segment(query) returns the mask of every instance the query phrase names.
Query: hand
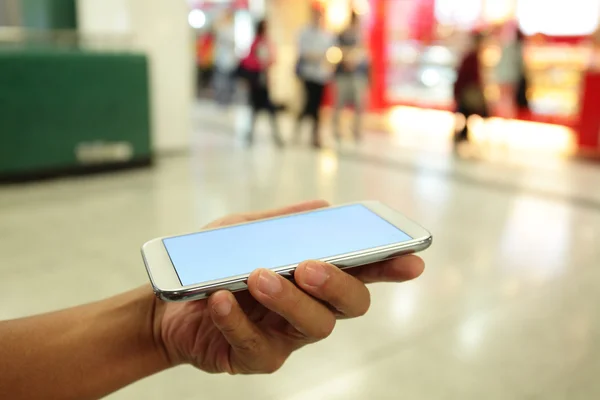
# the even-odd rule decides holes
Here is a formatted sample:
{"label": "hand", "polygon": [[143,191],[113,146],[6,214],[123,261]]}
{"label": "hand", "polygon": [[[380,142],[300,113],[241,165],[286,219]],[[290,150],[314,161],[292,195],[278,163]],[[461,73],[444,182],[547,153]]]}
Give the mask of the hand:
{"label": "hand", "polygon": [[[224,291],[213,294],[209,299],[184,303],[165,303],[156,299],[155,316],[155,335],[172,365],[187,363],[207,372],[237,374],[271,373],[279,369],[291,353],[305,345],[319,341],[330,335],[338,318],[352,318],[364,315],[370,306],[370,294],[365,284],[376,282],[401,282],[417,278],[424,271],[423,261],[414,255],[354,269],[349,274],[329,264],[313,261],[302,263],[295,272],[295,284],[268,270],[253,271],[248,281],[248,291],[234,294]],[[313,201],[278,210],[249,214],[234,215],[217,221],[207,227],[213,228],[316,209],[329,206],[325,201]]]}

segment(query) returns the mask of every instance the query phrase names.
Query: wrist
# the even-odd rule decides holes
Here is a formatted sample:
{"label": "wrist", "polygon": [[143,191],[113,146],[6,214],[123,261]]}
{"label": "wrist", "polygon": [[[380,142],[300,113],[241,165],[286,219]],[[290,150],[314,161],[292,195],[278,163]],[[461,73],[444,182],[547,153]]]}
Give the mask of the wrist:
{"label": "wrist", "polygon": [[138,373],[147,376],[172,367],[160,334],[161,323],[164,312],[164,305],[154,294],[150,286],[144,286],[109,300],[114,304],[108,316],[113,319],[112,323],[121,326],[123,338],[123,346],[130,349],[130,353],[127,357],[135,356],[136,364],[141,367]]}
{"label": "wrist", "polygon": [[157,367],[161,370],[168,369],[178,364],[173,360],[168,351],[162,332],[162,328],[163,318],[165,314],[167,303],[161,300],[153,293],[152,289],[148,286],[139,289],[143,294],[147,307],[144,324],[145,331],[143,340],[147,343],[148,348],[152,350]]}

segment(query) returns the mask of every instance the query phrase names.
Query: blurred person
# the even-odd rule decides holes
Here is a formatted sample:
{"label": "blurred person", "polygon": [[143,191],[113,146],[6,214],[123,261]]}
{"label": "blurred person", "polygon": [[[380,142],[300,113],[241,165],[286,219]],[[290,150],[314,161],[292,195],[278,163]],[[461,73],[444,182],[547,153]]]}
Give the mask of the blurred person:
{"label": "blurred person", "polygon": [[[370,295],[366,284],[378,282],[403,282],[417,278],[423,272],[424,262],[414,255],[354,269],[349,274],[329,264],[314,261],[302,263],[295,272],[294,283],[268,270],[253,271],[248,281],[248,291],[233,294],[227,291],[220,291],[203,300],[180,303],[168,303],[157,299],[149,285],[115,297],[60,311],[0,323],[0,398],[17,400],[26,399],[89,399],[103,397],[141,379],[179,365],[189,364],[207,373],[249,374],[272,373],[279,369],[293,352],[307,345],[318,342],[331,334],[337,319],[361,317],[370,307]],[[209,225],[213,228],[312,210],[328,206],[326,202],[314,201],[277,210],[226,217]]]}
{"label": "blurred person", "polygon": [[519,29],[514,43],[516,55],[516,62],[515,62],[519,75],[515,100],[517,105],[520,110],[528,111],[530,107],[529,103],[528,94],[529,84],[527,76],[524,54],[524,48],[526,37],[524,33]]}
{"label": "blurred person", "polygon": [[218,103],[222,105],[228,105],[231,103],[235,89],[235,79],[234,74],[239,62],[236,54],[235,31],[235,10],[232,8],[228,8],[223,15],[221,20],[217,24],[215,28],[215,67],[214,78],[215,98]]}
{"label": "blurred person", "polygon": [[196,40],[196,58],[198,69],[198,79],[199,89],[203,90],[209,88],[212,81],[214,70],[214,33],[210,30],[199,35]]}
{"label": "blurred person", "polygon": [[268,74],[269,68],[274,64],[274,52],[273,47],[267,37],[267,22],[263,20],[256,25],[256,35],[249,52],[248,56],[242,60],[240,67],[242,71],[241,75],[248,81],[249,101],[251,109],[251,121],[249,130],[246,136],[246,140],[248,147],[253,144],[256,121],[259,112],[263,110],[268,111],[270,118],[273,138],[277,146],[282,147],[284,143],[281,137],[277,117],[278,107],[275,106],[271,100],[268,82]]}
{"label": "blurred person", "polygon": [[513,100],[514,109],[519,110],[529,110],[529,103],[527,95],[528,87],[528,81],[526,75],[526,69],[524,59],[524,50],[525,34],[518,28],[515,36],[502,50],[502,56],[496,70],[496,79],[502,90],[506,94]]}
{"label": "blurred person", "polygon": [[334,67],[327,59],[327,51],[335,45],[335,37],[325,29],[321,10],[313,7],[310,24],[300,32],[298,47],[299,51],[298,62],[296,67],[298,76],[304,85],[305,103],[298,117],[295,134],[297,142],[301,135],[303,119],[308,118],[312,121],[312,145],[316,148],[321,148],[320,127],[320,111],[326,86],[333,78]]}
{"label": "blurred person", "polygon": [[467,121],[470,116],[477,115],[484,117],[488,117],[488,109],[485,98],[483,76],[480,63],[480,56],[485,40],[482,34],[478,33],[472,36],[470,46],[457,71],[457,79],[454,86],[454,97],[457,107],[457,112],[465,116],[465,123],[463,129],[457,129],[455,136],[455,144],[468,141],[469,139],[469,129]]}
{"label": "blurred person", "polygon": [[359,15],[353,12],[351,16],[350,24],[345,30],[341,32],[337,39],[337,45],[342,51],[342,61],[337,65],[335,73],[336,93],[336,102],[334,114],[334,132],[338,143],[341,139],[341,114],[345,106],[351,104],[354,108],[354,115],[353,132],[356,142],[360,141],[361,135],[361,118],[364,110],[365,96],[369,81],[368,58],[362,35]]}

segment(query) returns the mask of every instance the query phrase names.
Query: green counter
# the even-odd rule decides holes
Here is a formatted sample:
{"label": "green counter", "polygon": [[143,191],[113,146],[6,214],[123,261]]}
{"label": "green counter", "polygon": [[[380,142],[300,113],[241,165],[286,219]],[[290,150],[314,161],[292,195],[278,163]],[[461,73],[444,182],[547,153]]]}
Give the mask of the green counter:
{"label": "green counter", "polygon": [[52,30],[55,29],[77,29],[77,7],[76,0],[20,0],[21,15],[22,25],[27,28]]}
{"label": "green counter", "polygon": [[145,56],[136,54],[104,54],[88,52],[47,50],[0,51],[0,181],[26,180],[31,178],[148,164],[151,160],[148,64]]}

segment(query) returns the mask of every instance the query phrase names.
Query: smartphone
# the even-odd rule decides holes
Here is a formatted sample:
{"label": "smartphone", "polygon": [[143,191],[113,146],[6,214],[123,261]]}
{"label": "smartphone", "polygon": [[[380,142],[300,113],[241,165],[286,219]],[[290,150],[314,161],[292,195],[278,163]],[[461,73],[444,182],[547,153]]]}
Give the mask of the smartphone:
{"label": "smartphone", "polygon": [[302,262],[308,260],[319,260],[333,264],[343,269],[356,267],[425,250],[432,244],[432,236],[428,231],[391,208],[379,202],[363,202],[327,208],[296,214],[182,235],[155,239],[143,245],[142,254],[147,271],[155,292],[162,299],[168,301],[190,301],[204,298],[219,290],[239,291],[247,289],[246,283],[250,273],[259,268],[268,268],[287,278],[292,278],[295,268]]}

